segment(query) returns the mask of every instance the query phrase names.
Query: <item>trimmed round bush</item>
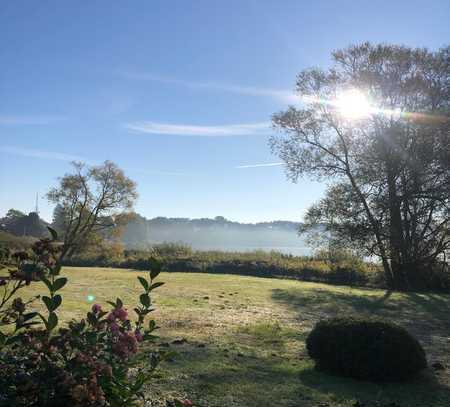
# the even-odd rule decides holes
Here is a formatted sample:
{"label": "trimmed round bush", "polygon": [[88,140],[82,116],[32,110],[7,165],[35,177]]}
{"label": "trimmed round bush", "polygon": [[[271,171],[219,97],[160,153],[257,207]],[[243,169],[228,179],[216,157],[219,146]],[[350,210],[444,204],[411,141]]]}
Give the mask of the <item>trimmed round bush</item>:
{"label": "trimmed round bush", "polygon": [[337,375],[372,381],[398,381],[408,379],[427,366],[425,353],[419,342],[403,328],[391,323],[375,319],[365,319],[353,318],[334,318],[318,322],[307,338],[306,344],[309,355],[315,362],[317,369]]}

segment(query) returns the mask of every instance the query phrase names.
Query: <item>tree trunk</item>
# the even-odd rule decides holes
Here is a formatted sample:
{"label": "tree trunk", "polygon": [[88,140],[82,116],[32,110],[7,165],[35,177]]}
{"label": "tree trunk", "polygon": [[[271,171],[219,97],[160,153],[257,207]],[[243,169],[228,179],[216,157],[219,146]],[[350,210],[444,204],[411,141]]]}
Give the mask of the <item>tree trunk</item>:
{"label": "tree trunk", "polygon": [[408,289],[409,284],[407,276],[407,270],[405,270],[405,264],[403,256],[404,250],[405,249],[403,239],[403,228],[401,214],[401,207],[397,192],[396,177],[393,162],[388,157],[387,166],[387,176],[389,207],[389,248],[391,269],[393,277],[393,286],[392,288],[400,290]]}
{"label": "tree trunk", "polygon": [[364,208],[373,230],[382,262],[384,272],[387,286],[393,289],[394,281],[391,265],[389,263],[387,254],[385,246],[381,236],[380,230],[378,226],[377,222],[372,213],[366,199],[358,186],[355,179],[352,174],[349,167],[346,172],[348,179],[349,179],[354,190],[358,196]]}
{"label": "tree trunk", "polygon": [[391,289],[394,288],[393,274],[392,271],[391,267],[388,260],[385,256],[382,256],[382,264],[386,282],[387,287]]}

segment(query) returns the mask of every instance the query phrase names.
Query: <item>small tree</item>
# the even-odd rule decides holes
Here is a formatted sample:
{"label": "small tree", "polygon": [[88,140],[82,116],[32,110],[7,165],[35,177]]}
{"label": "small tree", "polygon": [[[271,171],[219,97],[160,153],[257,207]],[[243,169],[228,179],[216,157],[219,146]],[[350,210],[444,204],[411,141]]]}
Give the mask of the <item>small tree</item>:
{"label": "small tree", "polygon": [[127,219],[123,215],[131,209],[137,196],[135,183],[125,175],[119,167],[110,161],[106,161],[100,166],[87,166],[81,163],[73,162],[74,173],[63,176],[60,180],[59,185],[47,194],[48,200],[56,205],[54,216],[55,225],[63,237],[63,246],[60,258],[70,257],[81,250],[83,246],[95,235],[100,234],[116,226],[121,219]]}

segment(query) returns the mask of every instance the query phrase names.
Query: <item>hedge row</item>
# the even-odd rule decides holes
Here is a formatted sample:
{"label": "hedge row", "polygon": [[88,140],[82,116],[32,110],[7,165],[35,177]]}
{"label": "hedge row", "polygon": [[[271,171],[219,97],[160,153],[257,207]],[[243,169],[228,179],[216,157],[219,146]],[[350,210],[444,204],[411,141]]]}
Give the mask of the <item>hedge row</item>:
{"label": "hedge row", "polygon": [[[327,264],[323,261],[299,259],[294,257],[271,261],[263,260],[251,260],[239,258],[231,259],[212,259],[208,256],[197,255],[185,258],[158,258],[163,264],[165,272],[190,272],[220,274],[229,274],[273,278],[284,278],[305,281],[329,283],[338,285],[369,286],[383,287],[383,280],[381,272],[374,267],[365,269],[349,264]],[[83,267],[109,267],[142,270],[148,269],[150,263],[148,258],[131,258],[118,261],[113,261],[98,259],[73,259],[66,261],[65,265]]]}

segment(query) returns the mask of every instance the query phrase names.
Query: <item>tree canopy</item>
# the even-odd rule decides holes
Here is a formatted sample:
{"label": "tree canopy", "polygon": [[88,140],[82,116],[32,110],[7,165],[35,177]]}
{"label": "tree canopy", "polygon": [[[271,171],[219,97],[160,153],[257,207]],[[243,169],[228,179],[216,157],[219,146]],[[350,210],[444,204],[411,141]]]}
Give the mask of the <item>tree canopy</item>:
{"label": "tree canopy", "polygon": [[47,195],[49,201],[55,204],[54,223],[63,237],[64,244],[61,257],[69,257],[81,249],[87,242],[95,240],[95,236],[113,227],[117,230],[117,225],[132,208],[137,195],[135,183],[125,175],[123,171],[115,164],[107,160],[100,166],[87,166],[81,163],[73,163],[74,172],[63,176],[60,180],[59,185],[51,190]]}
{"label": "tree canopy", "polygon": [[328,70],[308,69],[298,74],[296,87],[302,106],[290,108],[273,116],[273,124],[281,133],[271,138],[272,149],[285,162],[288,176],[294,182],[301,176],[306,175],[330,183],[325,197],[308,211],[303,232],[323,224],[335,243],[349,245],[371,256],[377,256],[381,259],[388,284],[396,288],[406,288],[426,284],[430,276],[429,271],[443,260],[450,246],[450,46],[434,52],[424,49],[415,49],[402,46],[363,43],[332,53],[333,65]]}

